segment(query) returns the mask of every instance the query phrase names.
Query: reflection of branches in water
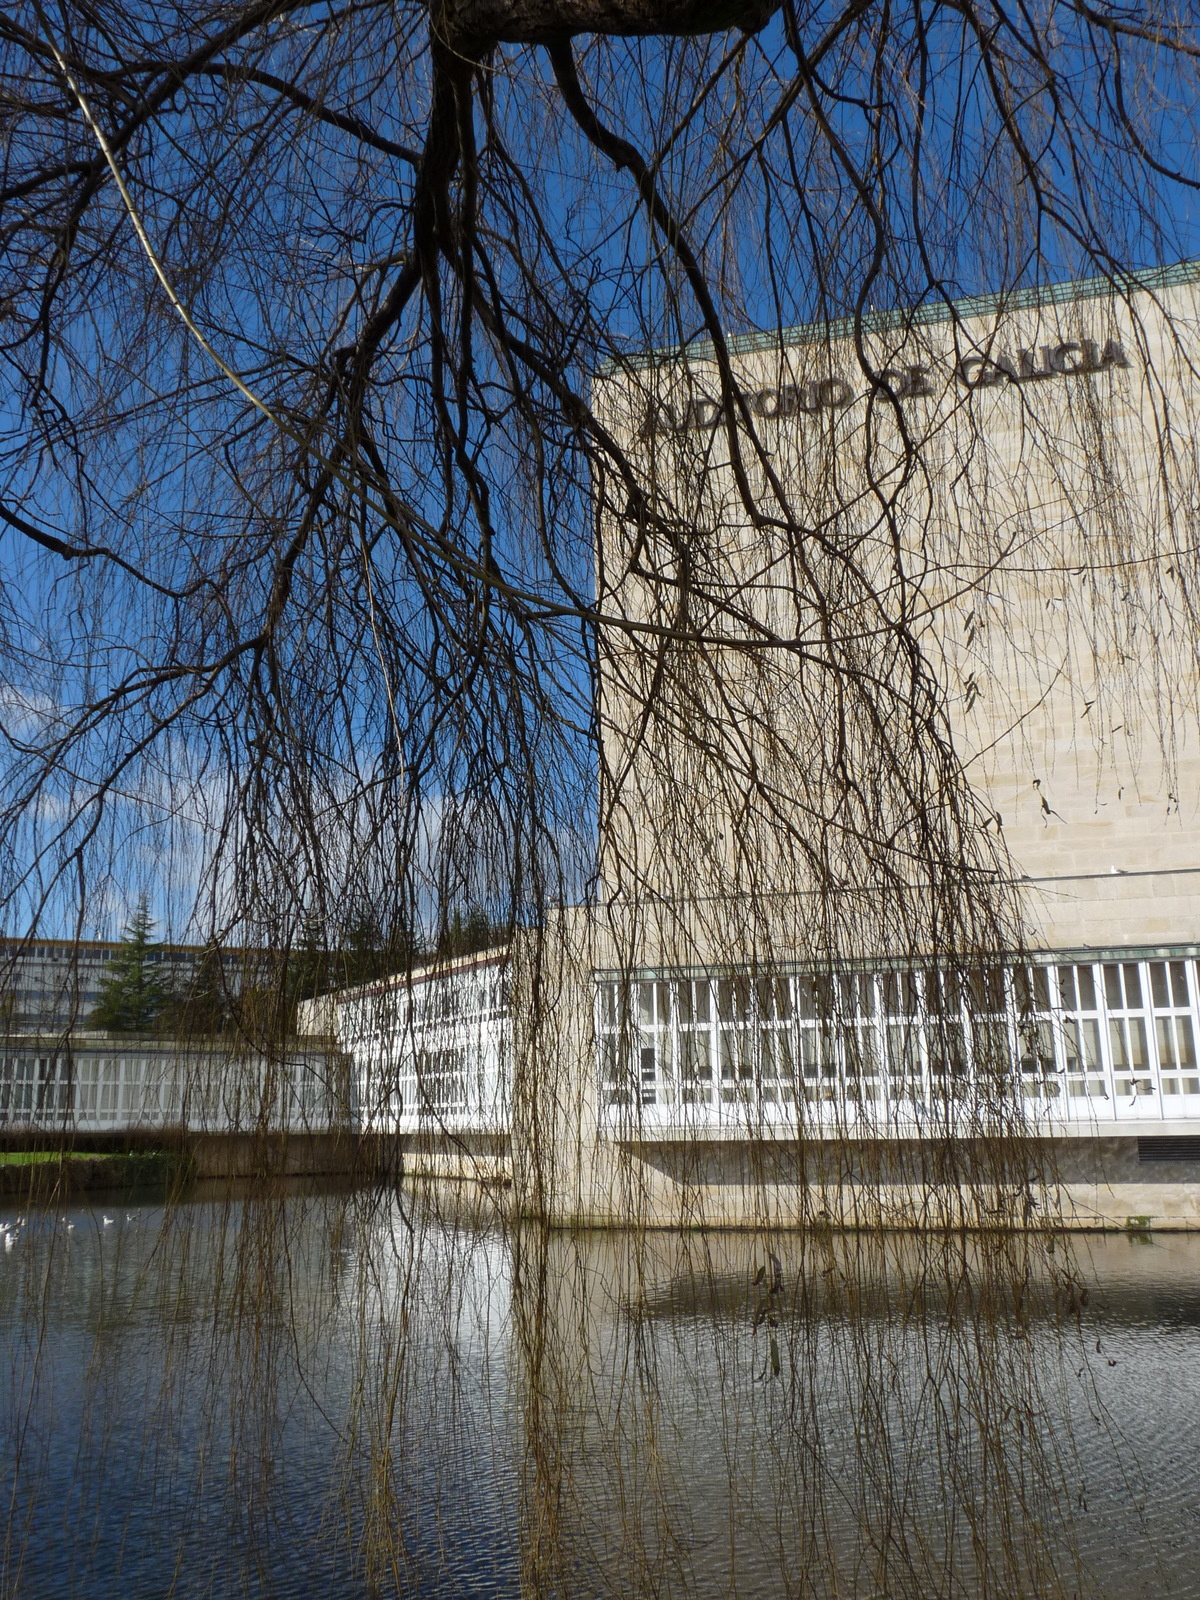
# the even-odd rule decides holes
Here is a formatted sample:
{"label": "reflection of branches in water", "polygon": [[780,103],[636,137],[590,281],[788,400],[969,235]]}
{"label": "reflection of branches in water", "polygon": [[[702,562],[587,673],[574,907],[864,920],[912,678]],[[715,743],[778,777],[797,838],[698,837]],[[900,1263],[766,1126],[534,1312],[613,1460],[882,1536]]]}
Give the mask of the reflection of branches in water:
{"label": "reflection of branches in water", "polygon": [[740,1235],[520,1234],[542,1269],[540,1298],[516,1305],[517,1326],[529,1337],[530,1412],[552,1426],[529,1439],[531,1480],[555,1537],[545,1540],[532,1592],[551,1592],[568,1581],[563,1561],[579,1561],[602,1592],[729,1594],[752,1582],[757,1592],[899,1594],[1060,1592],[1073,1586],[1065,1489],[1047,1416],[1058,1416],[1063,1390],[1054,1335],[1061,1291],[1040,1250],[991,1238],[839,1235],[776,1237],[769,1242]]}
{"label": "reflection of branches in water", "polygon": [[[1195,703],[1195,479],[1187,329],[1120,275],[1127,264],[1180,253],[1175,207],[1197,103],[1192,30],[1177,14],[927,6],[459,5],[154,7],[112,0],[61,20],[22,5],[0,27],[6,159],[0,186],[0,347],[13,400],[0,423],[0,513],[17,575],[2,597],[6,760],[0,784],[1,903],[10,919],[81,928],[147,875],[176,922],[280,955],[230,1028],[274,1058],[296,999],[338,971],[374,975],[476,918],[517,937],[523,1207],[552,1211],[592,1070],[590,973],[741,968],[758,995],[783,978],[826,984],[828,1031],[853,1054],[846,960],[947,970],[967,988],[1022,943],[1023,921],[997,819],[966,781],[962,721],[983,706],[1002,740],[1051,695],[1079,691],[1099,713],[1138,706],[1168,793]],[[496,1212],[482,1237],[365,1195],[290,1207],[269,1193],[199,1226],[179,1207],[121,1295],[171,1330],[144,1385],[162,1465],[222,1471],[252,1547],[274,1500],[289,1387],[336,1390],[351,1547],[379,1582],[409,1589],[440,1558],[413,1509],[467,1495],[479,1419],[512,1390],[522,1488],[521,1580],[531,1593],[727,1590],[755,1550],[755,1582],[785,1592],[1050,1594],[1075,1583],[1057,1556],[1063,1506],[1027,1303],[1055,1274],[1041,1235],[966,1239],[961,1214],[1021,1221],[1044,1160],[1010,1087],[1006,1052],[983,1047],[954,1117],[936,1107],[920,1143],[808,1141],[798,1106],[789,1182],[821,1196],[796,1238],[555,1235]],[[1120,319],[1141,370],[1120,390],[1106,367],[1065,390],[1008,384],[1007,456],[983,424],[999,390],[964,395],[953,364],[998,355],[1005,293],[1070,271],[1109,275],[1096,321]],[[660,1178],[680,1224],[706,1221],[711,1155],[695,1144],[652,1171],[613,1154],[613,1180],[634,1219]],[[946,390],[925,413],[909,405],[930,316],[872,317],[873,306],[937,307]],[[868,1219],[901,1164],[936,1228],[899,1243]],[[781,1153],[749,1144],[734,1176],[765,1230]],[[79,1368],[99,1387],[133,1336],[106,1312]],[[733,332],[834,318],[841,331],[746,348]],[[1002,297],[983,332],[949,297],[982,285]],[[176,1459],[189,1395],[205,1383],[207,1424]],[[25,1455],[6,1547],[19,1562],[31,1469]],[[582,940],[554,907],[581,896],[601,903]],[[865,1231],[837,1244],[822,1230],[842,1196]],[[68,1270],[59,1243],[30,1255],[23,1294],[36,1331],[33,1262]],[[934,1018],[944,1061],[956,1054],[948,1002]],[[662,1323],[666,1286],[693,1309]],[[803,429],[777,431],[785,391]]]}
{"label": "reflection of branches in water", "polygon": [[1005,1594],[1077,1592],[1058,1432],[1070,1413],[1064,1377],[1082,1359],[1067,1267],[1055,1271],[1031,1237],[694,1234],[498,1229],[470,1203],[456,1213],[362,1192],[306,1192],[136,1212],[113,1233],[74,1209],[75,1236],[45,1228],[4,1311],[4,1345],[16,1352],[37,1304],[45,1316],[41,1372],[15,1365],[6,1426],[19,1408],[37,1448],[23,1458],[9,1515],[8,1573],[28,1554],[32,1584],[46,1584],[45,1519],[65,1490],[46,1406],[64,1407],[80,1453],[65,1488],[77,1525],[98,1527],[75,1551],[78,1578],[104,1578],[123,1539],[130,1578],[154,1586],[165,1564],[203,1587],[225,1562],[288,1592],[298,1567],[354,1590],[338,1573],[367,1571],[383,1592],[440,1592],[441,1582],[493,1581],[495,1593],[726,1595],[749,1583],[761,1594]]}

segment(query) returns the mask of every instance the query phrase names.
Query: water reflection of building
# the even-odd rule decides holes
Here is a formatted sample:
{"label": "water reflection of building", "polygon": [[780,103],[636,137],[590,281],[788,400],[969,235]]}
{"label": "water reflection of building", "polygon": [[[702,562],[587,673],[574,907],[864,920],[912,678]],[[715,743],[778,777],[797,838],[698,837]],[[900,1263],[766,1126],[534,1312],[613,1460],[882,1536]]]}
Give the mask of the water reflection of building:
{"label": "water reflection of building", "polygon": [[[982,807],[1010,852],[1030,933],[1021,963],[953,971],[918,940],[888,942],[860,885],[822,954],[807,926],[803,887],[768,843],[759,859],[729,850],[738,796],[705,789],[683,742],[639,717],[647,662],[621,631],[602,643],[600,701],[607,781],[602,903],[563,913],[543,940],[513,946],[510,1009],[482,996],[478,963],[347,998],[339,1009],[374,1125],[409,1137],[431,1171],[507,1151],[523,1203],[561,1219],[739,1220],[833,1214],[858,1221],[861,1203],[950,1214],[964,1170],[952,1147],[1019,1124],[1053,1160],[1079,1221],[1200,1223],[1200,742],[1197,662],[1170,618],[1188,605],[1181,574],[1196,537],[1200,272],[1189,265],[1124,286],[1090,283],[873,319],[865,343],[933,471],[893,496],[887,529],[922,567],[925,649],[946,689],[948,717]],[[601,379],[600,400],[614,429],[708,519],[733,595],[748,617],[775,619],[792,582],[770,550],[751,544],[733,494],[715,370],[701,355]],[[839,470],[841,505],[858,505],[864,433],[887,420],[861,379],[848,328],[832,325],[734,347],[735,374],[780,480],[808,484]],[[755,780],[790,794],[805,693],[778,676],[757,684],[736,678],[720,690],[776,740],[760,739]],[[644,617],[655,602],[624,544],[636,535],[618,516],[608,521],[598,569],[608,608]],[[984,1058],[1004,1060],[1002,1106],[970,1106]],[[1023,1215],[1046,1202],[1027,1188]]]}
{"label": "water reflection of building", "polygon": [[[862,1232],[756,1235],[740,1231],[527,1228],[513,1235],[513,1342],[523,1361],[528,1594],[825,1596],[929,1595],[943,1591],[949,1571],[964,1594],[986,1594],[989,1573],[1003,1567],[1017,1592],[1074,1593],[1069,1507],[1054,1497],[1070,1419],[1053,1379],[1060,1325],[1053,1278],[1037,1242],[1016,1240],[1006,1249],[974,1239]],[[1040,1440],[1011,1423],[1036,1394],[1056,1423]],[[1015,1283],[1023,1281],[1028,1339],[1010,1337]],[[1105,1453],[1093,1426],[1082,1442],[1089,1467]],[[973,1285],[972,1308],[951,1311],[965,1283]]]}

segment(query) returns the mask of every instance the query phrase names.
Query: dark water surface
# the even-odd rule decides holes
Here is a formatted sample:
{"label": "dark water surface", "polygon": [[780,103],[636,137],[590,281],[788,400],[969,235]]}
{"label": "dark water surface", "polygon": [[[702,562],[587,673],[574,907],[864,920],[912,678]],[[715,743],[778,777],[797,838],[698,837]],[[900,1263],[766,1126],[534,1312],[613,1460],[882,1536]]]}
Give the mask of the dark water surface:
{"label": "dark water surface", "polygon": [[[435,1217],[401,1196],[305,1191],[268,1200],[199,1195],[173,1208],[128,1203],[26,1211],[12,1247],[0,1246],[0,1474],[4,1513],[0,1592],[6,1597],[312,1596],[725,1595],[947,1596],[1076,1594],[1124,1600],[1200,1597],[1200,1236],[1102,1237],[1080,1245],[1074,1267],[1087,1295],[1080,1315],[1044,1287],[1063,1259],[970,1270],[909,1244],[759,1242],[747,1236],[542,1235]],[[982,1313],[979,1283],[998,1275],[1020,1302]]]}

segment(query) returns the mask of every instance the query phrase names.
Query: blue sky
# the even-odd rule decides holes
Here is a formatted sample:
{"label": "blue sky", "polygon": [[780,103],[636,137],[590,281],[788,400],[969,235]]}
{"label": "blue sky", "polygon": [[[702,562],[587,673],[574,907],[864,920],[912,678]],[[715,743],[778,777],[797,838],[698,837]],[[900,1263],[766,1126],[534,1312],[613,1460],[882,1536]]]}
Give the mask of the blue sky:
{"label": "blue sky", "polygon": [[[991,11],[1012,104],[1008,133],[961,11],[918,4],[891,11],[885,47],[863,34],[829,54],[804,90],[781,15],[753,40],[577,41],[580,75],[603,123],[658,159],[657,182],[704,262],[724,328],[734,335],[850,313],[1200,255],[1191,173],[1196,149],[1194,63],[1125,37],[1090,34],[1077,11],[1055,7],[1052,73],[1037,61],[1023,12]],[[205,577],[204,599],[179,603],[96,561],[77,567],[0,534],[9,731],[38,745],[54,723],[160,659],[163,636],[176,634],[175,659],[218,650],[261,617],[302,500],[288,446],[235,395],[169,310],[110,184],[94,206],[94,233],[120,245],[112,271],[82,268],[65,293],[47,377],[52,404],[30,412],[29,349],[13,345],[0,384],[0,493],[26,515],[73,538],[110,543],[167,589]],[[411,168],[291,114],[262,123],[267,97],[242,94],[235,116],[208,80],[177,101],[124,157],[148,234],[212,344],[278,407],[312,405],[311,367],[328,341],[349,338],[396,275],[408,241]],[[288,662],[301,721],[309,698],[324,769],[314,784],[334,810],[355,786],[395,787],[397,764],[440,817],[471,784],[505,793],[505,773],[480,774],[487,741],[503,750],[506,718],[540,741],[549,830],[593,827],[589,630],[569,616],[507,621],[494,637],[539,678],[558,720],[520,695],[478,694],[444,627],[430,615],[404,543],[373,524],[363,511],[373,591],[364,599],[359,545],[311,542],[296,567],[295,602],[302,616]],[[701,335],[704,321],[626,172],[613,169],[563,117],[545,52],[505,50],[491,79],[492,131],[476,111],[487,263],[517,333],[534,342],[557,316],[552,358],[581,397],[600,361]],[[122,767],[152,717],[174,718],[186,678],[161,685],[123,722],[97,725],[6,838],[8,880],[49,889],[46,933],[70,928],[82,877],[61,847],[39,868],[35,843],[114,761],[120,777],[105,819],[90,843],[70,829],[90,890],[84,928],[108,936],[143,888],[174,932],[184,926],[214,826],[268,734],[235,664],[204,700]],[[541,409],[545,461],[533,461],[529,422],[505,407],[509,374],[475,322],[475,371],[462,448],[489,489],[490,525],[445,483],[427,446],[432,392],[428,324],[414,314],[387,349],[371,414],[412,510],[476,561],[484,544],[509,581],[550,605],[591,591],[590,469],[551,389],[529,377],[529,406]],[[426,61],[401,37],[322,35],[322,7],[245,60],[301,80],[398,143],[420,138]],[[480,740],[418,684],[424,670],[456,685]],[[392,620],[407,668],[382,665],[370,605]],[[840,8],[815,4],[797,13],[806,50],[822,38]],[[335,693],[322,658],[343,645],[356,653],[353,679]],[[142,32],[197,18],[148,7]],[[3,794],[20,795],[20,760],[10,754]],[[22,890],[6,920],[16,929],[33,904]],[[1019,150],[1031,151],[1045,188],[1037,196]],[[726,68],[705,100],[694,94],[724,56]],[[337,640],[339,595],[353,636]],[[521,168],[521,187],[505,186],[506,161]]]}

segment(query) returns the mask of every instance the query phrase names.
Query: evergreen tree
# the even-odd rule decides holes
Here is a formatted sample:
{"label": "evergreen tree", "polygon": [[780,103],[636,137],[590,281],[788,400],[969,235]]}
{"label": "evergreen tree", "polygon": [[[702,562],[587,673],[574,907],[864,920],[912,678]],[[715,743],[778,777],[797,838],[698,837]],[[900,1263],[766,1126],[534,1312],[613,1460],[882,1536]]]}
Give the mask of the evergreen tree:
{"label": "evergreen tree", "polygon": [[445,959],[459,957],[490,949],[505,942],[507,935],[501,926],[493,923],[485,911],[480,906],[472,906],[465,917],[457,908],[439,936],[435,952],[438,958]]}
{"label": "evergreen tree", "polygon": [[160,1018],[169,1032],[181,1037],[218,1034],[226,1030],[230,1024],[231,995],[220,947],[210,943],[205,948],[195,966],[186,991],[167,1002]]}
{"label": "evergreen tree", "polygon": [[318,923],[307,917],[302,925],[300,943],[289,954],[286,974],[288,1005],[293,1016],[297,1005],[313,998],[328,988],[337,986],[336,980],[331,982],[329,953],[319,935]]}
{"label": "evergreen tree", "polygon": [[357,912],[344,927],[336,949],[327,958],[326,988],[352,987],[382,979],[403,971],[420,955],[411,932],[393,923],[387,927],[372,908],[366,908]]}
{"label": "evergreen tree", "polygon": [[125,930],[122,943],[112,958],[100,985],[99,998],[88,1020],[94,1027],[116,1032],[148,1032],[154,1029],[171,998],[161,969],[161,947],[151,938],[154,926],[144,894]]}
{"label": "evergreen tree", "polygon": [[373,981],[388,974],[390,965],[386,939],[378,917],[369,909],[356,915],[346,930],[340,953],[340,963],[343,970],[342,981],[348,988]]}

